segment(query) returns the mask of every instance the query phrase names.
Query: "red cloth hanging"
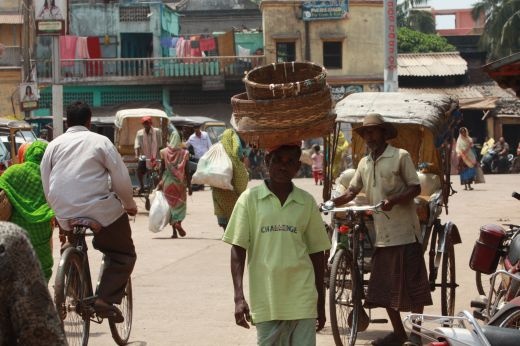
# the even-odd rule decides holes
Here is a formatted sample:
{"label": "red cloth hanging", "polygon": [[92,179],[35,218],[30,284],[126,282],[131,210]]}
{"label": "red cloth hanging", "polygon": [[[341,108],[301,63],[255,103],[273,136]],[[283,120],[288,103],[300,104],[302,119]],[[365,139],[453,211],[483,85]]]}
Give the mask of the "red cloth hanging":
{"label": "red cloth hanging", "polygon": [[216,49],[216,45],[215,40],[214,38],[202,38],[204,39],[200,39],[200,50],[203,51],[212,51]]}
{"label": "red cloth hanging", "polygon": [[[98,36],[91,36],[87,38],[87,43],[88,51],[90,59],[101,59],[101,50],[99,38]],[[99,76],[103,75],[103,70],[102,61],[96,60],[98,61],[87,62],[87,68],[86,72],[87,76]]]}

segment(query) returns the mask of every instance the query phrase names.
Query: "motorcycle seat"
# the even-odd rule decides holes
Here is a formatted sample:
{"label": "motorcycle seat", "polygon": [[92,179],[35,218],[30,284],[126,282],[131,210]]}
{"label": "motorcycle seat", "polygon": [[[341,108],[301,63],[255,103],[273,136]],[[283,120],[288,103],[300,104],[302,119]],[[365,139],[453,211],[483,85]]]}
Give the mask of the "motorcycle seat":
{"label": "motorcycle seat", "polygon": [[491,346],[516,346],[519,344],[520,336],[520,330],[516,329],[499,327],[486,325],[481,327],[484,334]]}

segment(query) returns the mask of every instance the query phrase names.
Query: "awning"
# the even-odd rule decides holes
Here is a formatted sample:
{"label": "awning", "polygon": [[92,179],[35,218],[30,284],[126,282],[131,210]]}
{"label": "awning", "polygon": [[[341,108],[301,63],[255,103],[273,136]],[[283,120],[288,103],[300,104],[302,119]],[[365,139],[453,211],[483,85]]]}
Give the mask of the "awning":
{"label": "awning", "polygon": [[443,53],[424,53],[398,54],[398,75],[405,77],[437,77],[459,75],[465,75],[467,71],[467,62],[462,58],[458,52],[447,52]]}
{"label": "awning", "polygon": [[461,109],[494,109],[496,106],[496,101],[500,99],[500,96],[487,96],[484,94],[493,94],[494,90],[494,86],[486,86],[486,92],[479,90],[484,88],[485,86],[473,86],[452,87],[444,88],[404,88],[400,87],[398,91],[403,92],[417,94],[442,94],[457,98],[459,101],[459,105]]}

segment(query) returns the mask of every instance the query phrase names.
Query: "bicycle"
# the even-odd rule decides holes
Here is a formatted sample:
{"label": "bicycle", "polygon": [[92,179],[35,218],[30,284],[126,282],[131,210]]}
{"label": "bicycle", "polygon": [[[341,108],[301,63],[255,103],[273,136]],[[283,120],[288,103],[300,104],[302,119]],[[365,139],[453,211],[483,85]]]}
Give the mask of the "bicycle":
{"label": "bicycle", "polygon": [[[363,277],[370,272],[370,267],[364,260],[372,255],[374,247],[366,222],[366,218],[371,216],[366,213],[382,213],[381,207],[382,203],[374,206],[354,206],[338,207],[325,203],[320,210],[325,213],[331,213],[334,227],[332,238],[332,245],[328,262],[331,266],[329,282],[329,304],[331,328],[336,345],[354,345],[359,331],[365,331],[370,322],[375,323],[387,323],[384,319],[374,320],[367,316],[362,305],[368,281]],[[337,213],[345,213],[345,217],[338,217]]]}
{"label": "bicycle", "polygon": [[[360,308],[361,304],[368,280],[364,280],[364,275],[370,273],[369,261],[374,249],[372,239],[376,235],[367,228],[367,213],[381,213],[380,204],[373,206],[357,206],[335,207],[331,208],[329,203],[329,209],[323,208],[322,212],[332,212],[333,242],[328,263],[331,266],[329,284],[329,297],[331,326],[336,345],[354,345],[357,332],[366,330],[369,323],[386,323],[387,319],[373,320]],[[442,194],[439,192],[432,195],[428,203],[426,220],[421,219],[421,229],[423,237],[423,254],[429,248],[428,278],[430,285],[430,290],[434,291],[437,287],[441,287],[441,310],[443,315],[453,315],[455,307],[455,291],[458,286],[455,281],[455,259],[454,244],[461,242],[456,226],[450,222],[443,225],[439,218],[442,206]],[[360,311],[361,317],[369,321],[361,325],[357,325]],[[442,282],[436,283],[440,268]],[[337,213],[345,213],[345,218],[337,217]],[[342,320],[338,321],[338,309],[341,315]],[[350,291],[353,298],[349,298],[348,291]],[[342,330],[344,335],[345,340],[341,338]]]}
{"label": "bicycle", "polygon": [[[69,345],[81,345],[86,346],[88,342],[91,321],[100,324],[104,320],[94,311],[94,303],[97,297],[93,292],[89,261],[87,252],[88,248],[85,237],[101,231],[102,227],[97,221],[86,218],[77,218],[70,221],[71,231],[63,231],[71,244],[62,253],[55,280],[55,303],[58,314],[63,326]],[[127,282],[121,303],[117,306],[123,314],[124,319],[123,323],[116,323],[112,318],[108,318],[109,325],[113,339],[119,345],[126,345],[129,338],[132,324],[133,306],[132,287],[130,277]],[[106,259],[103,255],[98,285],[105,267]]]}

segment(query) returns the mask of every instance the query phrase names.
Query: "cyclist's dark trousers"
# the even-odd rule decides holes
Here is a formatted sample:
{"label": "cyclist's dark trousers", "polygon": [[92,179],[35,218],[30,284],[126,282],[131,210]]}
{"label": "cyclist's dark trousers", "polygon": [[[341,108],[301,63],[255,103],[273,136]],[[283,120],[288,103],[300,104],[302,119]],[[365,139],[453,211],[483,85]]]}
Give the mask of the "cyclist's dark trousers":
{"label": "cyclist's dark trousers", "polygon": [[136,254],[132,238],[128,215],[125,213],[113,223],[106,227],[100,232],[94,235],[93,244],[94,248],[102,252],[105,256],[106,263],[97,293],[98,297],[109,303],[120,304],[127,281],[131,274],[136,260]]}

